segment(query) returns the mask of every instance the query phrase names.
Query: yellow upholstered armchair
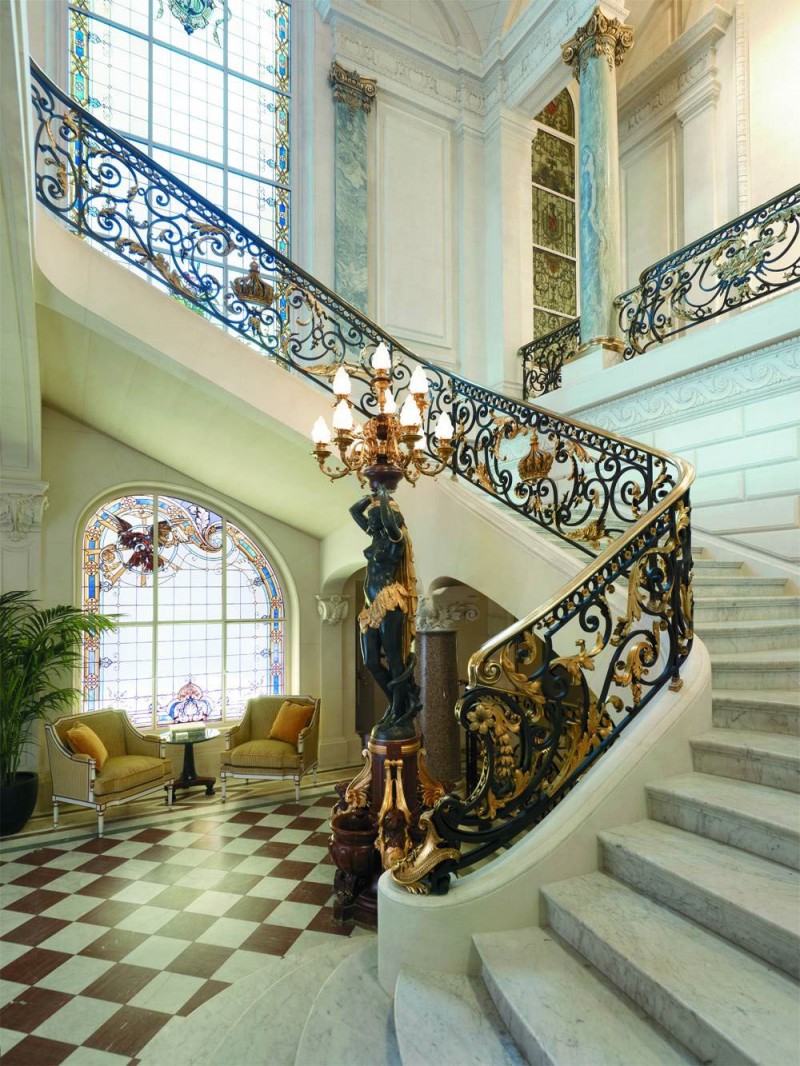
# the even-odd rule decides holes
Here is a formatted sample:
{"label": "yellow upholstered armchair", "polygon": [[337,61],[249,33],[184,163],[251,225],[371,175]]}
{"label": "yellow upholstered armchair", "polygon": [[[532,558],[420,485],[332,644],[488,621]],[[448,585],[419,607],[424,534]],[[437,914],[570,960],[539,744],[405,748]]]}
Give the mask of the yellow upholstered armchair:
{"label": "yellow upholstered armchair", "polygon": [[[301,779],[309,770],[313,770],[315,785],[318,761],[320,700],[305,696],[281,696],[259,696],[248,701],[243,719],[238,725],[228,731],[225,737],[225,749],[221,754],[220,776],[222,785],[222,799],[226,800],[227,778],[234,778],[259,780],[292,777],[295,782],[295,797],[299,800]],[[280,720],[298,716],[301,723],[307,719],[307,724],[302,725],[295,741],[275,738],[274,734],[281,731],[278,720],[279,712],[287,704],[306,709],[304,713],[284,710]]]}
{"label": "yellow upholstered armchair", "polygon": [[[96,809],[98,819],[98,837],[103,836],[104,814],[106,807],[157,792],[166,787],[166,800],[171,805],[173,774],[171,763],[165,757],[165,744],[159,737],[145,737],[130,722],[124,711],[110,709],[61,718],[45,725],[47,748],[53,784],[53,827],[58,826],[58,803],[63,802]],[[89,727],[107,753],[105,760],[74,751],[67,737],[67,732],[81,726]]]}

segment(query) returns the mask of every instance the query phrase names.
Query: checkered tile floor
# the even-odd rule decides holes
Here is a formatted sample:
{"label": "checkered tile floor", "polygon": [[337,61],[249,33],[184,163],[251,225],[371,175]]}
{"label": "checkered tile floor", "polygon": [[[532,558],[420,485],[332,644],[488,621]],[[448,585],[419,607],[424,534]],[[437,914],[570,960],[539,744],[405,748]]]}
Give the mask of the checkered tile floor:
{"label": "checkered tile floor", "polygon": [[4,854],[0,867],[0,1046],[3,1065],[98,1066],[130,1063],[173,1014],[186,1015],[233,982],[262,967],[265,955],[285,956],[350,934],[353,928],[333,925],[331,900],[334,869],[327,850],[328,818],[336,795],[318,790],[298,803],[266,800],[233,811],[193,812],[156,820],[150,828],[110,826],[104,838],[63,839],[54,834],[52,844]]}

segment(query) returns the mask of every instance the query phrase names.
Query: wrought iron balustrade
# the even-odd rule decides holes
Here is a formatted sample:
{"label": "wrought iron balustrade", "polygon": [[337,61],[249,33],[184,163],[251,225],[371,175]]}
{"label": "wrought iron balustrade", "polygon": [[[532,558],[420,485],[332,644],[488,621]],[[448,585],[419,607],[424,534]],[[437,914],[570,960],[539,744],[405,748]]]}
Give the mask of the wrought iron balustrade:
{"label": "wrought iron balustrade", "polygon": [[[41,204],[74,231],[275,360],[328,390],[338,367],[345,366],[355,383],[353,402],[365,416],[374,413],[377,400],[369,388],[369,355],[381,340],[391,349],[394,394],[407,387],[414,368],[423,365],[430,381],[430,424],[446,409],[456,429],[453,473],[585,553],[589,564],[548,603],[472,657],[471,686],[458,710],[464,727],[477,737],[481,764],[480,779],[468,798],[443,797],[430,816],[431,833],[440,835],[430,877],[417,866],[397,873],[416,888],[446,888],[445,870],[463,863],[459,851],[465,842],[473,849],[471,858],[489,853],[549,810],[657,691],[676,679],[691,644],[691,610],[688,487],[693,475],[686,464],[659,451],[493,392],[420,359],[326,287],[80,107],[32,64],[36,195]],[[628,611],[615,618],[609,597],[613,586],[628,582]],[[593,672],[599,678],[596,692],[588,684]],[[441,847],[451,854],[442,866]]]}
{"label": "wrought iron balustrade", "polygon": [[561,386],[561,372],[564,364],[572,358],[577,350],[580,340],[580,319],[576,318],[564,326],[522,346],[518,353],[522,361],[523,396],[526,400],[544,395],[555,390]]}
{"label": "wrought iron balustrade", "polygon": [[799,185],[661,260],[642,273],[637,286],[620,295],[615,302],[625,346],[624,358],[629,359],[690,328],[800,282],[800,189]]}

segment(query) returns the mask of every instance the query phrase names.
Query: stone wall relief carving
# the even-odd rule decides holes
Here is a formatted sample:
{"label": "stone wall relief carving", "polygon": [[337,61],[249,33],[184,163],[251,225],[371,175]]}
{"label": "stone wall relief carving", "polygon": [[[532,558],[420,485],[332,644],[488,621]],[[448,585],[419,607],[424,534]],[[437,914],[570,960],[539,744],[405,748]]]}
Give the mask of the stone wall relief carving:
{"label": "stone wall relief carving", "polygon": [[326,596],[316,595],[318,613],[324,625],[339,625],[347,618],[349,609],[349,602],[347,598],[341,595],[330,595]]}
{"label": "stone wall relief carving", "polygon": [[792,338],[687,375],[679,380],[643,390],[634,396],[579,411],[577,416],[612,431],[625,433],[636,428],[641,432],[658,428],[686,415],[690,411],[700,411],[704,414],[724,409],[741,403],[743,399],[754,400],[788,391],[800,385],[800,340]]}
{"label": "stone wall relief carving", "polygon": [[477,604],[472,600],[454,599],[448,588],[441,588],[428,595],[421,595],[418,600],[416,622],[417,632],[439,632],[456,630],[461,624],[478,620],[479,610]]}
{"label": "stone wall relief carving", "polygon": [[21,545],[32,536],[41,532],[43,514],[49,504],[44,491],[46,484],[41,491],[34,492],[1,490],[0,495],[0,535],[16,545]]}

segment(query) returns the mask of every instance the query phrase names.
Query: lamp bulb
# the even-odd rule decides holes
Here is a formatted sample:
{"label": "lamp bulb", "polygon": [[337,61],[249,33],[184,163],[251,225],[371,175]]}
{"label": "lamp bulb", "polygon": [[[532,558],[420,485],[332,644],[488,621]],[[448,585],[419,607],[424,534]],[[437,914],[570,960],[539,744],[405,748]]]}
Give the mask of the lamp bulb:
{"label": "lamp bulb", "polygon": [[447,412],[443,411],[439,415],[434,433],[435,437],[441,441],[448,441],[452,439],[454,435],[454,428],[451,420]]}
{"label": "lamp bulb", "polygon": [[334,394],[338,397],[345,397],[350,395],[351,391],[351,382],[348,374],[344,367],[340,366],[337,370],[333,380],[332,386]]}
{"label": "lamp bulb", "polygon": [[375,350],[371,358],[371,364],[374,370],[379,371],[385,371],[390,369],[391,365],[391,360],[389,352],[384,342],[381,342]]}
{"label": "lamp bulb", "polygon": [[402,426],[407,427],[417,427],[421,425],[421,418],[419,410],[413,398],[409,394],[406,398],[400,412],[400,421]]}
{"label": "lamp bulb", "polygon": [[385,414],[394,415],[397,410],[397,405],[391,389],[386,389],[384,396],[384,401],[383,410]]}
{"label": "lamp bulb", "polygon": [[429,382],[424,370],[421,366],[417,366],[412,375],[409,384],[409,390],[412,395],[426,395],[429,389]]}
{"label": "lamp bulb", "polygon": [[333,423],[334,429],[341,431],[350,431],[353,427],[353,420],[350,408],[347,400],[341,399],[334,410]]}
{"label": "lamp bulb", "polygon": [[311,437],[314,444],[328,444],[331,440],[331,432],[324,418],[321,415],[316,421],[312,429]]}

